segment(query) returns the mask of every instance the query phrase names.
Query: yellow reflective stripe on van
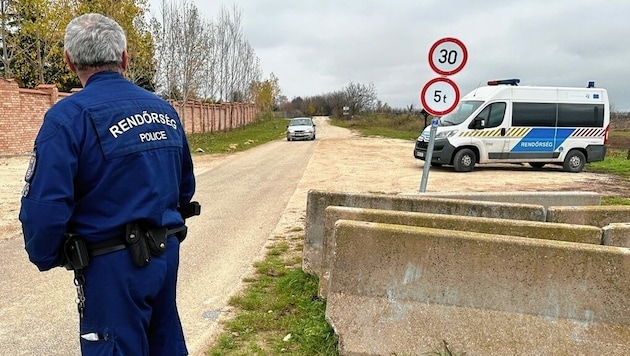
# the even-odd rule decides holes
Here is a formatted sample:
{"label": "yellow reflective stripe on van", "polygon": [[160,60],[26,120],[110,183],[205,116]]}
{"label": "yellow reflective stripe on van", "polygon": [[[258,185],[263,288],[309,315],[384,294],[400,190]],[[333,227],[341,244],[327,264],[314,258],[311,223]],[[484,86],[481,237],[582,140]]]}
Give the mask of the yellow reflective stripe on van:
{"label": "yellow reflective stripe on van", "polygon": [[[487,131],[479,130],[465,131],[459,134],[460,137],[501,137],[501,130],[502,129],[498,128],[493,130],[485,130]],[[511,128],[507,130],[505,137],[524,137],[532,128]]]}
{"label": "yellow reflective stripe on van", "polygon": [[461,133],[460,136],[467,137],[493,137],[500,136],[501,129],[496,129],[494,130],[489,130],[485,131],[481,130],[467,131]]}
{"label": "yellow reflective stripe on van", "polygon": [[507,131],[506,136],[513,137],[524,137],[532,129],[530,128],[526,128],[522,127],[520,128],[509,128]]}

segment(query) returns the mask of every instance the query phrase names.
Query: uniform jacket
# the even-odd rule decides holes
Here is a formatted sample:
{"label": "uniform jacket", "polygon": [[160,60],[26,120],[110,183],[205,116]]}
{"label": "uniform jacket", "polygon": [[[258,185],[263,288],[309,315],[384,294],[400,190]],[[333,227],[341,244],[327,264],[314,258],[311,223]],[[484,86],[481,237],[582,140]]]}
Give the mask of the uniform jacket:
{"label": "uniform jacket", "polygon": [[183,127],[175,110],[168,102],[126,80],[121,74],[114,72],[101,72],[91,76],[82,90],[59,101],[48,110],[36,139],[30,163],[26,173],[19,217],[22,225],[26,248],[30,261],[43,271],[61,265],[60,249],[66,232],[78,233],[88,242],[100,241],[124,234],[124,225],[129,222],[140,220],[153,225],[171,228],[181,226],[184,222],[177,210],[178,205],[190,202],[195,189],[192,160]]}

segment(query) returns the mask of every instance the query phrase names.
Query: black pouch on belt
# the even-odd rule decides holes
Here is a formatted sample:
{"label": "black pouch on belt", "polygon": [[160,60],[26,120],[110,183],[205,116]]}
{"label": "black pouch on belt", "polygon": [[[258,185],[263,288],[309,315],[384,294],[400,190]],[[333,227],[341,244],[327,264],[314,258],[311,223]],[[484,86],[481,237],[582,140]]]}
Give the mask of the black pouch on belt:
{"label": "black pouch on belt", "polygon": [[150,260],[150,253],[147,241],[147,238],[145,238],[146,232],[139,223],[128,223],[126,226],[126,233],[125,238],[134,264],[138,267],[143,267],[149,264]]}
{"label": "black pouch on belt", "polygon": [[78,235],[70,233],[67,233],[63,236],[65,237],[62,254],[62,265],[69,270],[79,270],[85,268],[89,263],[89,253],[85,241]]}
{"label": "black pouch on belt", "polygon": [[155,256],[159,256],[163,254],[166,249],[167,235],[167,228],[163,227],[156,228],[152,228],[148,229],[146,233],[146,237],[149,248],[151,254]]}

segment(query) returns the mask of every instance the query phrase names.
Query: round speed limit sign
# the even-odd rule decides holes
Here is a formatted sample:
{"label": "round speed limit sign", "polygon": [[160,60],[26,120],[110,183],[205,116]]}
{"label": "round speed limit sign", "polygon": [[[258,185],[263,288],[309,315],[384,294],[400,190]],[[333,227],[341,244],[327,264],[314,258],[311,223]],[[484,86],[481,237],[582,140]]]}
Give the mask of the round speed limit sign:
{"label": "round speed limit sign", "polygon": [[420,96],[422,107],[433,116],[441,116],[449,113],[455,109],[460,99],[460,94],[458,86],[450,79],[444,77],[440,77],[431,80],[423,87]]}
{"label": "round speed limit sign", "polygon": [[454,74],[462,70],[466,63],[468,58],[468,53],[464,43],[455,38],[447,37],[439,40],[434,43],[429,52],[428,58],[431,68],[438,74],[446,76]]}

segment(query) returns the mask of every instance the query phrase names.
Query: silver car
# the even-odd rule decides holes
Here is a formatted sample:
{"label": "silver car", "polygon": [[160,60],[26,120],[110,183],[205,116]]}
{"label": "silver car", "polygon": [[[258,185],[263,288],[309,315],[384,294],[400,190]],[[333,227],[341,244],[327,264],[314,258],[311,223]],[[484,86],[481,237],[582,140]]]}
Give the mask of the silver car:
{"label": "silver car", "polygon": [[313,121],[311,117],[297,117],[290,120],[286,130],[286,136],[288,141],[297,140],[316,140],[316,126]]}

